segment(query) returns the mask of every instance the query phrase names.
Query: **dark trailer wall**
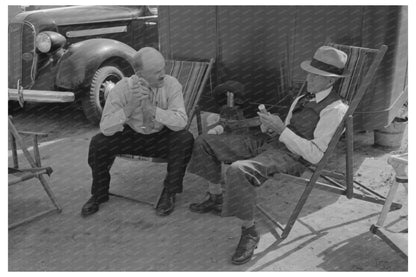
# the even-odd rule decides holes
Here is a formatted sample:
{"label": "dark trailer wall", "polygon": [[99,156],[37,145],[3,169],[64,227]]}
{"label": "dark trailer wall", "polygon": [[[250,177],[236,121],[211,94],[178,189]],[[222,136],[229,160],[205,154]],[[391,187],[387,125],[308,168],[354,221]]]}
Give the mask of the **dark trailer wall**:
{"label": "dark trailer wall", "polygon": [[[305,75],[299,67],[301,61],[311,58],[315,50],[329,38],[336,43],[376,48],[383,44],[388,45],[389,49],[378,71],[375,84],[366,95],[356,113],[356,128],[371,130],[388,124],[394,117],[397,111],[408,98],[404,89],[407,82],[407,6],[159,6],[159,29],[161,50],[166,57],[188,59],[203,59],[214,57],[216,61],[213,77],[214,85],[229,80],[236,80],[244,83],[252,101],[275,104],[290,93],[291,87],[297,87],[304,79]],[[205,91],[202,101],[209,102],[209,92]]]}

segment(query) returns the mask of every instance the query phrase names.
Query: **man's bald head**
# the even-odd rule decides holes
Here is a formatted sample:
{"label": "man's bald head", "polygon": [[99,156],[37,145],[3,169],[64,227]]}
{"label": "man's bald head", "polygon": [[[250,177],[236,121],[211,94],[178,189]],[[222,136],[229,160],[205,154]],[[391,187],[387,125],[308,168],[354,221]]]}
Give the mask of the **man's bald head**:
{"label": "man's bald head", "polygon": [[134,71],[138,71],[142,70],[150,65],[157,63],[165,63],[164,58],[161,53],[157,50],[151,47],[144,47],[137,51],[136,53],[133,57],[134,63]]}
{"label": "man's bald head", "polygon": [[164,71],[165,63],[164,57],[162,55],[159,51],[151,47],[143,47],[133,56],[134,62],[133,66],[137,76],[144,78],[150,85],[150,86],[154,88],[158,88],[163,86],[163,81],[165,73]]}

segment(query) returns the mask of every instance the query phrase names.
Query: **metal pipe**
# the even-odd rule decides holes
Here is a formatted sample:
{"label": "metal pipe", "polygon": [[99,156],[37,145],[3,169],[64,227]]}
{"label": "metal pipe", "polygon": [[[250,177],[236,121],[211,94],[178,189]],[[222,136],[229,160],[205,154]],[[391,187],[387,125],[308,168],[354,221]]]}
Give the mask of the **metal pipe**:
{"label": "metal pipe", "polygon": [[[74,92],[64,91],[57,91],[35,90],[22,90],[20,92],[23,96],[23,100],[27,102],[36,102],[51,103],[55,103],[74,102],[75,98]],[[19,101],[19,89],[14,89],[8,88],[8,100],[14,100]]]}

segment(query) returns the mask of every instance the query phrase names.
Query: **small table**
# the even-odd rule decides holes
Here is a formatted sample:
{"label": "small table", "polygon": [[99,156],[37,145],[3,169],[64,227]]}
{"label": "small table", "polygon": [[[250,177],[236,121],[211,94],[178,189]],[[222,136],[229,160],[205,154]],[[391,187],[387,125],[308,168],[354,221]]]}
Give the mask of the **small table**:
{"label": "small table", "polygon": [[395,179],[389,191],[384,205],[377,221],[377,223],[371,226],[370,231],[378,236],[403,257],[407,260],[408,254],[408,230],[407,228],[399,232],[392,232],[384,228],[384,224],[391,205],[393,201],[400,183],[404,186],[407,193],[408,173],[408,155],[406,152],[405,154],[393,155],[389,157],[388,162],[393,168],[396,174]]}

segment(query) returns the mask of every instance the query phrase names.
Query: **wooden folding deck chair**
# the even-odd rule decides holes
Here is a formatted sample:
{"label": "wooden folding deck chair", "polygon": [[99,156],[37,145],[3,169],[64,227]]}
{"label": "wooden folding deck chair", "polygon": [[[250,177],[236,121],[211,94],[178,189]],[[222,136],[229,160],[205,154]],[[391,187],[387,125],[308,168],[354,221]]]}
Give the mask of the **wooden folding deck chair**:
{"label": "wooden folding deck chair", "polygon": [[[169,60],[166,61],[166,74],[170,75],[178,79],[183,88],[183,94],[185,107],[188,117],[188,122],[185,129],[188,130],[196,113],[197,116],[197,125],[199,135],[202,129],[200,115],[197,111],[199,110],[198,105],[199,100],[210,76],[214,61],[213,57],[208,61],[191,61]],[[136,160],[147,161],[157,163],[167,163],[166,159],[124,154],[119,156],[119,157],[130,160]],[[155,203],[153,203],[128,196],[123,195],[110,192],[110,195],[141,203],[148,204],[155,207],[157,206],[161,193],[159,194]]]}
{"label": "wooden folding deck chair", "polygon": [[404,259],[408,260],[408,230],[407,225],[404,229],[397,232],[390,231],[386,225],[385,227],[385,222],[386,218],[396,194],[399,184],[403,184],[404,188],[408,191],[407,184],[408,186],[408,153],[403,154],[389,156],[388,162],[393,168],[395,172],[395,180],[389,190],[385,203],[379,216],[377,222],[370,227],[370,231],[379,237],[384,241],[394,250],[401,255]]}
{"label": "wooden folding deck chair", "polygon": [[[348,103],[349,107],[342,121],[338,127],[325,152],[323,157],[317,165],[310,169],[313,173],[310,179],[281,174],[304,182],[306,186],[289,218],[287,223],[284,227],[275,219],[271,215],[261,204],[257,204],[258,210],[282,231],[279,235],[281,239],[285,239],[289,234],[313,188],[318,188],[318,189],[342,195],[346,195],[349,199],[354,198],[378,204],[384,204],[386,198],[376,192],[353,180],[353,114],[358,105],[373,79],[376,71],[387,50],[387,46],[383,45],[378,49],[373,49],[329,43],[327,44],[343,51],[347,53],[348,57],[347,63],[344,72],[348,72],[349,76],[341,81],[339,88],[339,93]],[[346,133],[346,170],[345,174],[324,170],[324,169],[338,142],[345,129]],[[393,203],[390,209],[398,209],[402,206],[397,203]],[[358,193],[354,192],[354,186],[358,186],[363,193]],[[320,177],[330,183],[317,182]],[[346,183],[343,184],[338,180],[342,180]]]}
{"label": "wooden folding deck chair", "polygon": [[[11,142],[12,152],[13,166],[8,168],[8,185],[11,186],[34,178],[38,179],[55,207],[49,210],[44,211],[9,225],[9,229],[11,229],[34,220],[53,211],[61,212],[62,210],[50,187],[48,179],[44,175],[50,176],[53,170],[49,167],[42,167],[41,162],[38,145],[38,137],[44,137],[48,134],[29,132],[18,132],[9,116],[8,121],[8,125]],[[19,166],[17,150],[17,146],[19,146],[31,168],[20,168]],[[29,135],[33,136],[33,158],[30,153],[21,135]]]}

